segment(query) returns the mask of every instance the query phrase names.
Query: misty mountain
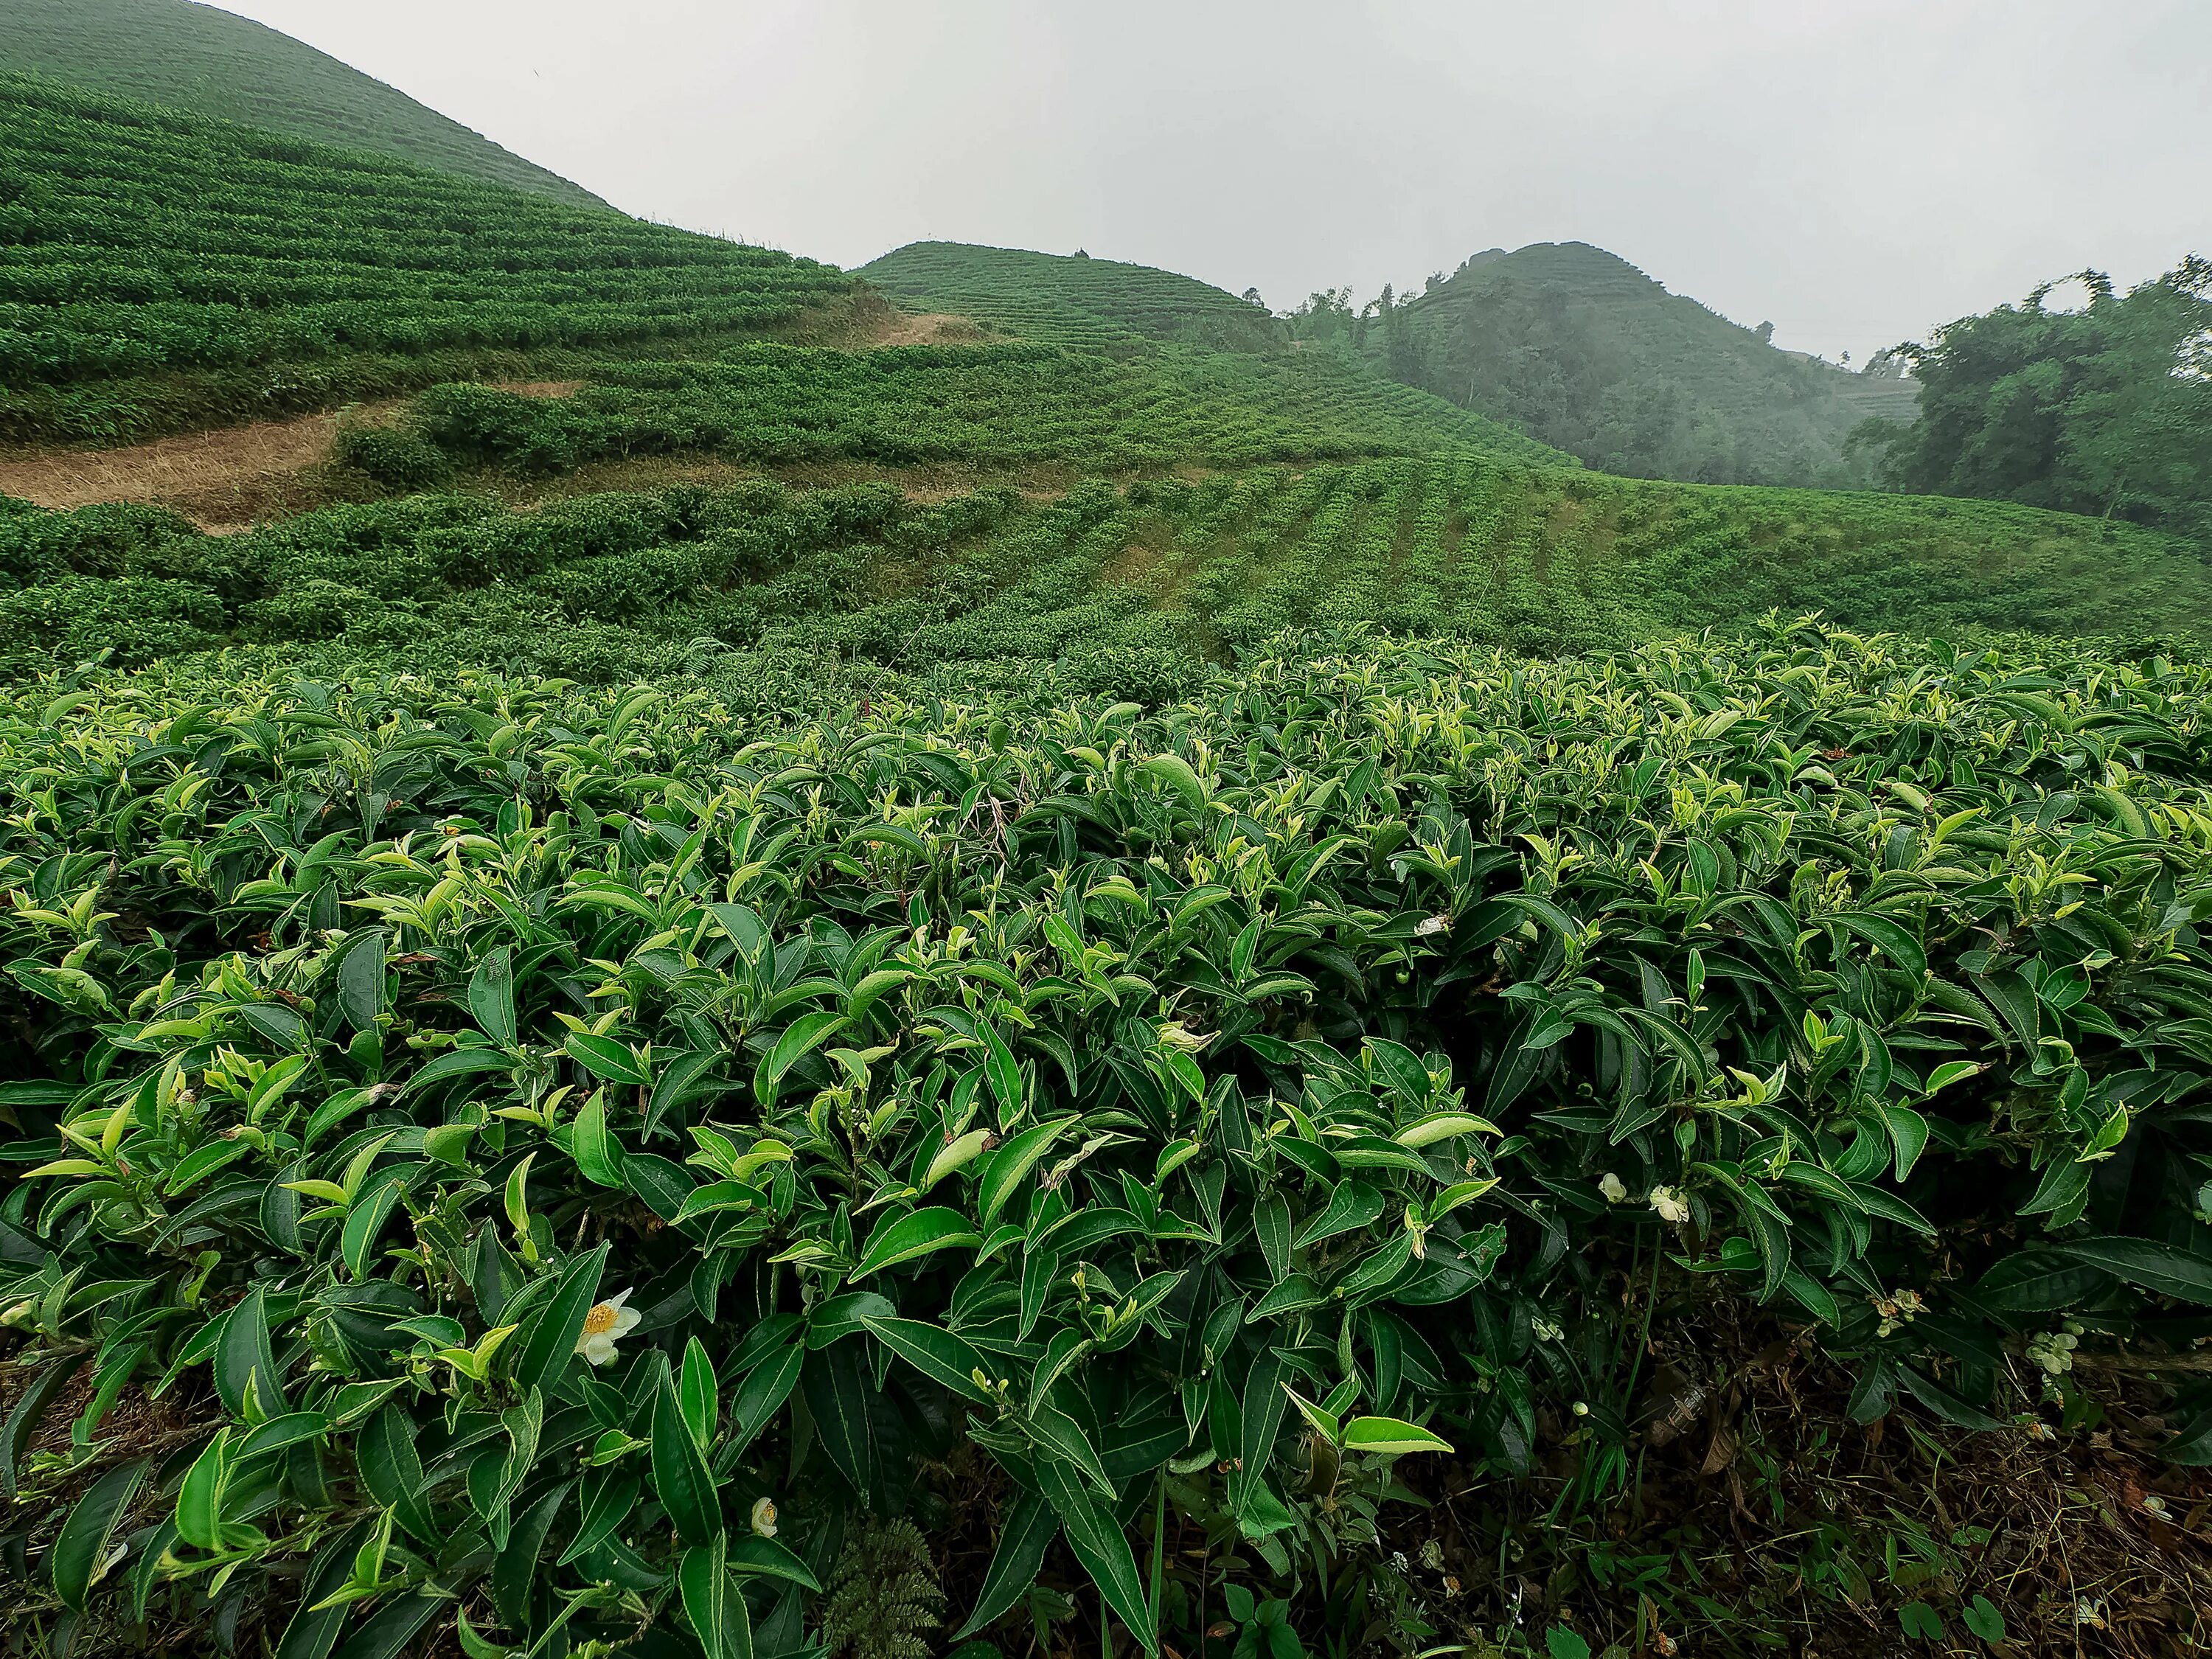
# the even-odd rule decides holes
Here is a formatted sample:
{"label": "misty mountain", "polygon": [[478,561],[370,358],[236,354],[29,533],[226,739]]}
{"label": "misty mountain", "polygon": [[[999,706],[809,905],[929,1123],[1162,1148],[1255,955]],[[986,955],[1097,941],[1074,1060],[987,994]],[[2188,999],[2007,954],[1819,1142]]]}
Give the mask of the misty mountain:
{"label": "misty mountain", "polygon": [[1665,287],[1622,258],[1584,243],[1571,242],[1480,252],[1416,297],[1389,295],[1356,312],[1346,290],[1315,295],[1288,319],[1301,342],[1357,353],[1392,377],[1514,425],[1600,469],[1626,475],[1702,482],[1836,486],[1869,483],[1872,459],[1846,451],[1849,433],[1870,415],[1909,422],[1917,409],[1918,387],[1886,359],[1861,374],[1771,345],[1771,325],[1747,328]]}

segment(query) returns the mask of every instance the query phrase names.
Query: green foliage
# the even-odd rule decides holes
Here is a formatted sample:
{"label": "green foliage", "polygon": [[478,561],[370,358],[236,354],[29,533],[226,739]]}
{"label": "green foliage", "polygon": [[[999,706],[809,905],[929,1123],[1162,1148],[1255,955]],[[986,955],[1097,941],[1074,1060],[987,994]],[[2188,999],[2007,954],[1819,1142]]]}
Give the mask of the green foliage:
{"label": "green foliage", "polygon": [[894,250],[857,272],[888,294],[934,308],[950,310],[1009,333],[1077,347],[1109,350],[1139,341],[1182,343],[1212,352],[1278,353],[1288,344],[1287,331],[1264,307],[1190,277],[1157,269],[1110,260],[953,243],[921,242]]}
{"label": "green foliage", "polygon": [[1884,451],[1892,480],[1903,489],[2002,499],[2081,513],[2114,514],[2212,542],[2212,260],[2193,256],[2166,275],[2120,295],[2100,272],[2084,273],[2091,303],[2074,313],[2049,309],[2045,302],[2055,283],[2040,287],[2022,304],[1951,322],[1924,343],[1900,347],[1925,386],[1919,418],[1908,428],[1870,428],[1866,436]]}
{"label": "green foliage", "polygon": [[349,426],[341,428],[334,446],[334,459],[353,467],[388,489],[411,493],[428,489],[448,480],[453,471],[445,453],[417,431],[407,427]]}
{"label": "green foliage", "polygon": [[939,1629],[946,1598],[936,1578],[926,1539],[910,1521],[867,1516],[857,1523],[842,1551],[829,1582],[820,1622],[823,1651],[830,1659],[928,1659],[934,1647],[924,1632]]}
{"label": "green foliage", "polygon": [[1618,257],[1578,242],[1480,253],[1419,296],[1384,296],[1355,311],[1349,289],[1316,293],[1285,319],[1297,338],[1370,362],[1389,376],[1514,426],[1609,473],[1705,483],[1832,487],[1866,483],[1869,469],[1846,450],[1847,434],[1868,416],[1913,410],[1914,383],[1887,374],[1855,374],[1772,346],[1766,333],[1742,327],[1664,288]]}
{"label": "green foliage", "polygon": [[[578,497],[522,514],[465,495],[328,508],[246,535],[205,537],[158,510],[104,508],[0,517],[0,562],[33,585],[0,599],[0,668],[15,675],[71,668],[112,643],[125,661],[231,641],[285,645],[331,641],[337,662],[513,666],[590,681],[702,668],[731,653],[765,655],[777,690],[810,709],[834,681],[858,704],[874,676],[967,662],[1052,663],[1061,682],[1152,702],[1184,696],[1208,659],[1256,649],[1284,629],[1366,624],[1542,653],[1601,648],[1705,626],[1739,629],[1770,610],[1823,610],[1847,627],[1954,633],[2005,629],[2127,635],[2196,628],[2208,607],[2207,575],[2195,554],[2150,532],[1997,504],[1638,483],[1471,458],[1246,471],[1197,483],[1085,483],[1042,503],[989,489],[923,507],[872,483],[799,493],[772,483]],[[733,666],[723,692],[750,708],[769,706]],[[100,634],[107,616],[134,618],[113,641]]]}
{"label": "green foliage", "polygon": [[[969,317],[1024,338],[1120,361],[1142,360],[1150,375],[1171,386],[1206,388],[1310,419],[1326,411],[1358,447],[1308,450],[1314,454],[1403,453],[1435,448],[1444,441],[1528,462],[1566,464],[1570,458],[1505,423],[1452,407],[1444,398],[1403,392],[1362,364],[1331,353],[1293,349],[1283,325],[1258,304],[1175,273],[1117,262],[957,244],[919,242],[882,257],[857,273],[899,299]],[[1174,430],[1177,410],[1147,410],[1139,441],[1159,441]],[[1231,410],[1222,425],[1235,453],[1239,427],[1250,422]]]}
{"label": "green foliage", "polygon": [[947,461],[1002,469],[1051,462],[1116,470],[1350,459],[1473,449],[1553,459],[1515,435],[1360,371],[1320,358],[1247,356],[1164,348],[1125,357],[1043,343],[899,347],[862,352],[763,343],[726,349],[710,362],[607,363],[575,397],[544,400],[471,385],[434,387],[417,401],[428,435],[459,459],[494,463],[528,474],[561,473],[590,459],[708,452],[745,462],[785,464],[844,459],[900,465]]}
{"label": "green foliage", "polygon": [[216,7],[174,0],[0,0],[0,70],[32,74],[331,144],[370,150],[547,196],[574,206],[604,207],[598,198],[307,44]]}
{"label": "green foliage", "polygon": [[[912,1504],[917,1466],[972,1441],[1006,1482],[1008,1516],[975,1626],[1012,1613],[1048,1559],[1072,1563],[1146,1646],[1158,1604],[1130,1541],[1139,1511],[1224,1528],[1287,1589],[1372,1557],[1399,1460],[1455,1456],[1475,1480],[1550,1468],[1597,1492],[1629,1481],[1633,1399],[1610,1284],[1581,1270],[1589,1245],[1670,1257],[1790,1315],[1857,1368],[1865,1415],[1905,1400],[1955,1423],[1993,1424],[2021,1403],[2006,1358],[2067,1318],[2147,1351],[2191,1339],[2212,1292],[2199,1207],[2212,888],[2212,667],[2051,646],[1967,651],[1800,629],[1550,665],[1440,646],[1263,653],[1155,713],[1102,699],[883,696],[869,712],[759,725],[683,682],[604,692],[499,676],[272,682],[220,665],[33,688],[0,715],[0,859],[15,1173],[0,1205],[0,1308],[52,1374],[89,1359],[96,1389],[67,1450],[34,1458],[19,1490],[62,1537],[56,1593],[145,1605],[210,1587],[317,1649],[400,1640],[463,1607],[474,1640],[611,1639],[678,1614],[719,1653],[795,1649],[836,1528]],[[143,1476],[112,1474],[100,1422],[129,1387],[208,1403],[195,1437]]]}
{"label": "green foliage", "polygon": [[402,385],[411,359],[417,385],[449,375],[455,356],[545,352],[759,330],[854,290],[852,280],[826,266],[374,156],[9,75],[0,78],[0,439],[135,437],[182,418],[237,418],[319,402],[328,384],[297,367],[360,360]]}

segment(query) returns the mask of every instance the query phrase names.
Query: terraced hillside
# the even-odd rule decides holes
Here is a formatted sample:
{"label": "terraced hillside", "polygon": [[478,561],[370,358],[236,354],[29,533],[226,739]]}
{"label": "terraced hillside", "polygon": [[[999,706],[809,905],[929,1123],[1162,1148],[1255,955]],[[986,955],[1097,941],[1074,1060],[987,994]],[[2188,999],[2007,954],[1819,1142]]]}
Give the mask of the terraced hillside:
{"label": "terraced hillside", "polygon": [[790,322],[810,307],[851,296],[854,283],[831,267],[405,163],[72,88],[41,77],[0,76],[0,442],[128,438],[192,424],[253,417],[453,377],[489,361],[518,369],[550,355],[739,335]]}
{"label": "terraced hillside", "polygon": [[860,274],[889,294],[965,314],[1011,333],[1070,344],[1109,347],[1134,337],[1237,351],[1278,351],[1289,343],[1287,331],[1266,308],[1193,278],[1150,267],[1079,254],[1066,256],[948,242],[921,242],[902,246],[861,268]]}
{"label": "terraced hillside", "polygon": [[[949,243],[917,243],[892,252],[856,273],[896,299],[930,310],[960,314],[1019,337],[1121,359],[1151,355],[1171,379],[1250,385],[1265,399],[1296,408],[1341,408],[1354,424],[1366,425],[1366,411],[1388,410],[1396,420],[1425,429],[1419,449],[1440,439],[1524,459],[1571,465],[1571,458],[1509,425],[1452,408],[1443,398],[1399,398],[1386,378],[1328,354],[1293,350],[1285,329],[1263,308],[1193,278],[1150,267],[1090,258]],[[1401,442],[1387,453],[1406,453]]]}
{"label": "terraced hillside", "polygon": [[1607,471],[1693,481],[1827,487],[1865,478],[1866,464],[1844,453],[1849,432],[1869,415],[1910,420],[1917,398],[1911,380],[1856,374],[1774,347],[1759,335],[1664,287],[1622,258],[1589,245],[1568,241],[1475,256],[1449,280],[1360,331],[1358,350],[1385,373],[1522,428]]}
{"label": "terraced hillside", "polygon": [[[2161,538],[2074,518],[1891,497],[1714,491],[1583,475],[1553,451],[1326,349],[1291,349],[1243,302],[1190,280],[1102,261],[933,246],[878,262],[903,298],[1038,337],[928,345],[805,344],[757,337],[809,315],[857,315],[883,302],[830,268],[366,156],[16,77],[0,111],[19,234],[0,253],[0,430],[17,437],[127,433],[427,386],[342,452],[356,486],[399,494],[454,483],[560,482],[669,460],[790,477],[825,465],[901,487],[914,467],[951,469],[963,529],[911,532],[881,506],[818,546],[805,536],[763,562],[747,530],[668,496],[619,538],[622,561],[551,538],[523,560],[481,546],[483,511],[452,497],[276,526],[242,543],[198,539],[156,514],[153,531],[19,514],[17,574],[6,661],[20,674],[112,649],[126,660],[248,640],[279,643],[389,627],[595,677],[700,635],[734,645],[795,626],[867,659],[1137,651],[1146,677],[1249,647],[1281,627],[1362,622],[1551,652],[1815,609],[1868,628],[2029,627],[2102,631],[2186,626],[2207,595],[2203,564]],[[484,383],[556,364],[573,377],[550,398]],[[374,556],[299,562],[287,550],[360,536]],[[881,554],[915,534],[936,551],[921,563]],[[1089,473],[1154,481],[1140,488],[1067,487]],[[1060,501],[1036,509],[996,487],[1010,481]],[[1245,349],[1198,344],[1243,331]],[[1165,477],[1212,473],[1194,492]]]}
{"label": "terraced hillside", "polygon": [[2203,564],[2189,549],[2130,528],[2002,506],[1644,483],[1462,454],[1309,467],[1255,467],[1202,480],[1083,484],[1043,502],[996,487],[923,505],[883,482],[797,491],[770,483],[589,495],[518,514],[477,495],[432,495],[313,512],[246,536],[206,536],[159,510],[103,508],[0,517],[0,566],[18,586],[0,599],[0,672],[18,678],[100,657],[125,663],[236,645],[310,648],[335,672],[368,672],[395,649],[418,672],[494,664],[593,681],[672,672],[735,651],[844,668],[860,679],[948,665],[1059,663],[1082,684],[1150,699],[1197,682],[1208,661],[1245,656],[1285,631],[1367,626],[1545,654],[1615,647],[1703,628],[1742,630],[1768,611],[1823,611],[1852,629],[1961,635],[2009,629],[2147,637],[2196,629],[2209,597]]}
{"label": "terraced hillside", "polygon": [[360,148],[543,195],[574,206],[605,206],[599,198],[342,62],[261,24],[194,0],[0,0],[0,71],[33,72],[84,87],[328,143]]}

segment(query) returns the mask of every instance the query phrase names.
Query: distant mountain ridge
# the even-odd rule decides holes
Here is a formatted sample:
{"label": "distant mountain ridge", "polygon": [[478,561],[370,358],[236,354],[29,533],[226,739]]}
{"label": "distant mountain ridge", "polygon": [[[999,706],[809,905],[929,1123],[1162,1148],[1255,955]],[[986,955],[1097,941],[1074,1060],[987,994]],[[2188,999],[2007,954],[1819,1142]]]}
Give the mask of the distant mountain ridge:
{"label": "distant mountain ridge", "polygon": [[0,0],[0,70],[24,72],[330,144],[366,149],[544,196],[574,205],[606,207],[604,200],[339,60],[264,25],[192,0]]}
{"label": "distant mountain ridge", "polygon": [[1770,330],[1747,328],[1667,288],[1625,258],[1585,243],[1562,242],[1486,251],[1467,260],[1452,276],[1368,319],[1309,307],[1291,318],[1299,333],[1346,343],[1393,377],[1515,425],[1606,471],[1698,482],[1838,486],[1865,483],[1869,463],[1845,451],[1850,431],[1869,415],[1910,420],[1918,403],[1916,383],[1890,374],[1857,374],[1771,344]]}

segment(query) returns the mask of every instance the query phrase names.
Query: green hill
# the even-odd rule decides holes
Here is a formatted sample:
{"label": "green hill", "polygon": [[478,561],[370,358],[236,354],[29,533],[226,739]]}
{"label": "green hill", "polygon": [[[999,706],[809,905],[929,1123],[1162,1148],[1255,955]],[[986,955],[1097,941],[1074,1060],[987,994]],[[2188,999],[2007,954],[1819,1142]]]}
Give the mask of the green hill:
{"label": "green hill", "polygon": [[1830,487],[1869,482],[1866,461],[1845,454],[1844,439],[1868,416],[1910,419],[1917,401],[1915,382],[1881,374],[1853,374],[1814,358],[1775,349],[1761,331],[1741,326],[1665,288],[1624,259],[1587,244],[1567,242],[1474,255],[1452,277],[1368,320],[1340,307],[1310,307],[1291,319],[1302,336],[1351,350],[1397,379],[1519,427],[1601,470],[1632,476],[1707,482]]}
{"label": "green hill", "polygon": [[951,310],[1008,332],[1069,343],[1107,346],[1134,337],[1234,351],[1280,351],[1288,343],[1288,331],[1265,307],[1186,276],[1154,268],[1106,259],[953,243],[924,241],[899,248],[862,268],[860,274],[890,295]]}
{"label": "green hill", "polygon": [[1419,428],[1416,436],[1376,447],[1363,435],[1348,453],[1407,453],[1448,441],[1528,460],[1569,464],[1572,458],[1508,426],[1431,398],[1401,399],[1365,365],[1328,354],[1294,350],[1286,329],[1263,307],[1187,276],[1122,262],[962,244],[915,243],[886,254],[855,273],[897,300],[927,309],[957,313],[1004,332],[1122,360],[1149,355],[1158,360],[1167,378],[1246,383],[1301,409],[1341,409],[1349,425],[1365,432],[1371,411],[1388,408],[1394,422]]}
{"label": "green hill", "polygon": [[338,145],[375,151],[584,206],[605,206],[599,198],[401,93],[299,40],[229,12],[188,0],[0,0],[0,70],[34,73],[151,102]]}
{"label": "green hill", "polygon": [[0,76],[0,441],[131,438],[195,423],[244,419],[500,368],[520,373],[553,353],[635,349],[642,343],[727,337],[791,321],[811,307],[853,295],[854,280],[825,265],[426,167],[21,76]]}

